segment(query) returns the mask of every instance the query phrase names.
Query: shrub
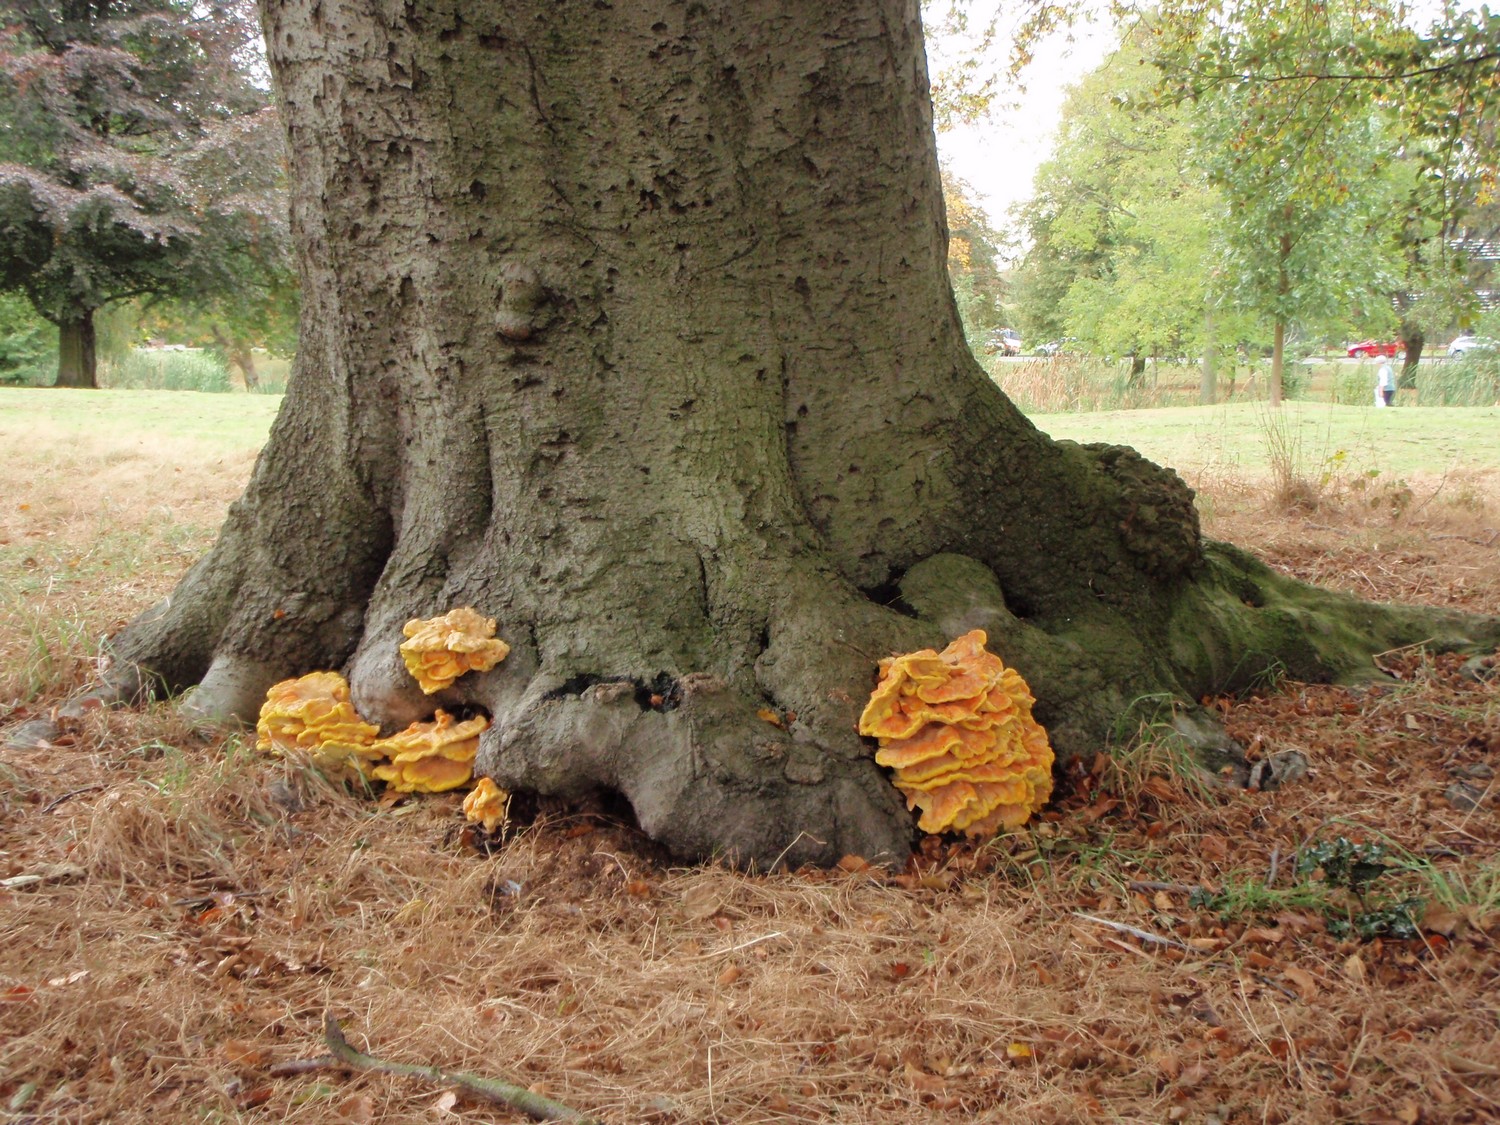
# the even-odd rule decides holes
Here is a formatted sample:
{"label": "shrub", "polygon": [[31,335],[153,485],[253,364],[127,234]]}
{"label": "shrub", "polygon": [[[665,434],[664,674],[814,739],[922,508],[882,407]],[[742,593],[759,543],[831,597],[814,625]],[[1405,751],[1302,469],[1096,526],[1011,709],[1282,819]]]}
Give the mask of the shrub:
{"label": "shrub", "polygon": [[199,351],[157,351],[132,349],[118,362],[100,364],[99,386],[118,389],[181,390],[220,393],[229,392],[232,388],[228,372],[222,361],[211,354]]}
{"label": "shrub", "polygon": [[55,375],[56,363],[56,330],[33,311],[25,298],[15,294],[0,294],[0,384],[37,386],[51,383]]}

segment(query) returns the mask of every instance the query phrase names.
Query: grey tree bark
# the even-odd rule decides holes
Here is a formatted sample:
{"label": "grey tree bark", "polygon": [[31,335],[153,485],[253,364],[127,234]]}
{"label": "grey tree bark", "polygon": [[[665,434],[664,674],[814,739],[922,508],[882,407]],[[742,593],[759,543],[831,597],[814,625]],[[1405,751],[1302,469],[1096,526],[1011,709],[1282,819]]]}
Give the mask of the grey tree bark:
{"label": "grey tree bark", "polygon": [[[1050,442],[999,393],[966,350],[945,272],[945,233],[916,0],[641,0],[630,4],[544,0],[266,0],[268,48],[289,131],[304,307],[297,366],[267,448],[214,548],[170,598],[116,639],[118,692],[160,680],[210,715],[252,717],[271,682],[316,668],[346,667],[361,713],[392,728],[429,714],[434,702],[491,714],[478,765],[504,786],[567,796],[605,788],[625,795],[645,830],[681,854],[758,863],[904,855],[914,823],[854,727],[881,658],[986,627],[995,651],[1027,676],[1060,753],[1093,751],[1138,697],[1167,694],[1189,715],[1198,694],[1247,683],[1273,666],[1310,678],[1350,671],[1373,648],[1429,637],[1496,637],[1497,627],[1335,599],[1277,577],[1242,552],[1201,541],[1189,489],[1128,449]],[[402,622],[464,604],[498,618],[511,659],[429,699],[396,659]]]}

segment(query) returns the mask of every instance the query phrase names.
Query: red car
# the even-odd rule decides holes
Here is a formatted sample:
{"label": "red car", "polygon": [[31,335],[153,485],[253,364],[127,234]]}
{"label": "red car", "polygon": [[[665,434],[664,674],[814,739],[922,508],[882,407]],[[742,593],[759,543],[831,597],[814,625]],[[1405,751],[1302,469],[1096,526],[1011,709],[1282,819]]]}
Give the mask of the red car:
{"label": "red car", "polygon": [[1379,355],[1394,357],[1404,352],[1404,346],[1401,342],[1383,343],[1372,339],[1348,346],[1347,353],[1352,358],[1369,358]]}

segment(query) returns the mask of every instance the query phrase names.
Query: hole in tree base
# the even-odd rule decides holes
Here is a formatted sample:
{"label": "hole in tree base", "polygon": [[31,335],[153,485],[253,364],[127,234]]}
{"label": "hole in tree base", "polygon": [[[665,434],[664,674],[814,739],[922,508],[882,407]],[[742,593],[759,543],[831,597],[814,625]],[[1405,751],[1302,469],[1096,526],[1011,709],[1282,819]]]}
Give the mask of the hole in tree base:
{"label": "hole in tree base", "polygon": [[682,703],[683,693],[680,682],[669,673],[661,672],[648,681],[625,677],[613,677],[594,674],[586,674],[574,676],[558,687],[546,693],[544,700],[576,699],[582,697],[589,688],[599,685],[620,685],[621,691],[629,690],[634,701],[641,709],[662,712],[675,710]]}
{"label": "hole in tree base", "polygon": [[878,585],[861,588],[860,592],[870,601],[904,616],[914,618],[918,616],[915,610],[902,598],[899,583],[893,579]]}

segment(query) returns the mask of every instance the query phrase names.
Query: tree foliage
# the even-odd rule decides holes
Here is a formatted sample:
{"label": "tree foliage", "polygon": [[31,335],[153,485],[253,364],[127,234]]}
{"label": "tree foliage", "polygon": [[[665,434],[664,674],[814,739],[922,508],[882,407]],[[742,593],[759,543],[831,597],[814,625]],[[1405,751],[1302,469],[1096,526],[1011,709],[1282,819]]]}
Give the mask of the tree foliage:
{"label": "tree foliage", "polygon": [[1234,279],[1238,300],[1273,320],[1279,347],[1286,324],[1356,313],[1367,326],[1402,332],[1410,371],[1420,354],[1425,330],[1463,316],[1463,216],[1493,194],[1498,155],[1493,142],[1500,90],[1500,17],[1448,5],[1429,27],[1417,27],[1403,4],[1369,0],[1332,4],[1287,0],[1255,5],[1235,0],[1190,0],[1154,11],[1140,21],[1149,28],[1167,102],[1192,101],[1198,109],[1203,163],[1227,197],[1229,220],[1225,227],[1226,275]]}
{"label": "tree foliage", "polygon": [[1003,238],[992,226],[971,186],[944,167],[941,176],[948,231],[948,270],[966,337],[972,348],[978,347],[990,331],[1001,326],[1005,318],[1001,307],[1007,288],[1002,275],[1000,245]]}
{"label": "tree foliage", "polygon": [[[243,0],[21,0],[0,32],[0,289],[23,292],[39,313],[63,329],[63,381],[92,382],[92,313],[109,302],[143,295],[202,293],[229,288],[236,281],[237,259],[275,231],[275,201],[247,189],[246,180],[268,169],[229,158],[252,136],[275,136],[265,94],[249,77],[254,16]],[[216,160],[233,171],[228,177],[204,174]],[[69,370],[70,354],[82,369]]]}
{"label": "tree foliage", "polygon": [[1122,11],[1123,48],[1073,91],[1055,157],[1039,173],[1034,200],[1021,212],[1032,246],[1019,287],[1030,334],[1074,336],[1112,352],[1192,347],[1207,303],[1219,338],[1270,338],[1275,345],[1274,386],[1289,332],[1328,339],[1349,331],[1403,336],[1413,366],[1426,336],[1471,318],[1480,273],[1464,251],[1491,245],[1483,219],[1494,193],[1497,24],[1487,13],[1450,11],[1420,34],[1400,7],[1379,1],[1329,5],[1283,0],[1253,6],[1233,0],[1185,0],[1146,10]]}
{"label": "tree foliage", "polygon": [[1073,336],[1100,351],[1144,355],[1174,353],[1198,346],[1209,282],[1208,228],[1216,203],[1214,194],[1190,161],[1190,120],[1184,108],[1149,109],[1154,73],[1137,63],[1138,53],[1128,48],[1113,55],[1074,89],[1066,106],[1056,156],[1038,171],[1036,196],[1020,213],[1032,245],[1022,266],[1021,291],[1027,332],[1034,337]]}

